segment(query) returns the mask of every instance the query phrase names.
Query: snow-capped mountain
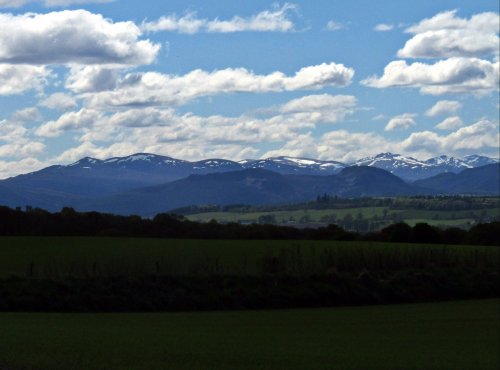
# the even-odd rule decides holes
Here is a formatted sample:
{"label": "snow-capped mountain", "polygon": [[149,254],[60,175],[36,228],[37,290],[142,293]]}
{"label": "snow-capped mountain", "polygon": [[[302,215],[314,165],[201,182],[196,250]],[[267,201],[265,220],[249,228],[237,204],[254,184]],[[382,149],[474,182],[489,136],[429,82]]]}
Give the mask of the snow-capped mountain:
{"label": "snow-capped mountain", "polygon": [[445,155],[440,156],[431,158],[425,161],[425,163],[430,165],[433,167],[439,167],[446,170],[442,172],[454,172],[462,170],[468,168],[473,168],[473,166],[468,164],[461,159],[456,158]]}
{"label": "snow-capped mountain", "polygon": [[283,156],[256,160],[245,160],[238,162],[245,168],[258,168],[265,169],[283,174],[319,175],[328,175],[335,174],[341,171],[342,169],[347,167],[347,165],[343,163],[335,161],[325,161],[306,158],[299,158]]}
{"label": "snow-capped mountain", "polygon": [[442,173],[450,172],[457,173],[465,169],[478,167],[489,164],[498,163],[498,160],[483,156],[471,155],[461,159],[444,155],[428,159],[424,161],[398,154],[388,153],[382,153],[375,156],[361,159],[351,164],[358,166],[371,166],[380,168],[388,171],[402,178],[407,181],[414,181],[430,177]]}
{"label": "snow-capped mountain", "polygon": [[499,158],[492,158],[484,156],[476,155],[468,155],[463,158],[463,162],[469,165],[474,168],[477,167],[486,166],[484,165],[499,163]]}
{"label": "snow-capped mountain", "polygon": [[[52,210],[58,210],[65,206],[84,206],[88,209],[115,210],[108,207],[106,202],[115,202],[125,194],[137,194],[123,199],[126,210],[143,209],[139,198],[157,188],[176,189],[176,193],[161,192],[162,197],[149,200],[155,204],[178,206],[183,202],[211,202],[216,200],[221,204],[234,201],[249,202],[259,199],[281,199],[281,194],[287,189],[293,194],[302,194],[300,198],[286,197],[281,201],[301,201],[314,195],[329,193],[345,196],[366,196],[375,195],[394,196],[426,193],[431,194],[497,194],[498,165],[491,164],[481,167],[483,163],[499,163],[495,159],[479,156],[469,156],[464,159],[442,156],[423,161],[410,157],[389,153],[382,153],[373,157],[361,159],[350,166],[339,162],[289,157],[275,157],[257,160],[246,160],[238,162],[222,159],[209,159],[193,162],[152,154],[140,153],[129,156],[109,158],[103,160],[87,157],[68,165],[56,165],[31,173],[0,181],[0,204],[14,207],[26,205]],[[228,184],[240,178],[238,187],[233,188]],[[204,198],[209,188],[213,198]],[[488,177],[479,179],[487,183],[482,184],[473,176]],[[426,179],[413,184],[408,183],[419,179]],[[88,204],[97,204],[99,208],[92,208]],[[461,175],[466,173],[466,183]],[[174,183],[178,184],[172,187],[168,184]],[[229,192],[236,196],[231,198]]]}

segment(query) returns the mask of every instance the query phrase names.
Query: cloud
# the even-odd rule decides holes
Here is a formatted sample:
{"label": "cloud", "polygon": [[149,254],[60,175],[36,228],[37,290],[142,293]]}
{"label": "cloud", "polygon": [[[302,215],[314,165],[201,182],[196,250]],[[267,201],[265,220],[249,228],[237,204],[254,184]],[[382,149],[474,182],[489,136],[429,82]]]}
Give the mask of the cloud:
{"label": "cloud", "polygon": [[79,129],[91,127],[94,123],[102,117],[103,113],[92,109],[82,108],[81,110],[74,112],[67,112],[60,116],[57,120],[49,121],[40,126],[35,132],[38,136],[49,137],[55,137],[60,135],[63,131]]}
{"label": "cloud", "polygon": [[12,115],[12,120],[17,122],[21,122],[21,123],[33,121],[38,121],[42,119],[42,115],[41,114],[36,107],[30,107],[22,109],[15,111]]}
{"label": "cloud", "polygon": [[46,163],[42,162],[36,158],[31,157],[27,158],[22,158],[24,159],[10,161],[0,160],[0,179],[2,179],[17,175],[22,173],[26,173],[35,171],[40,169],[46,166]]}
{"label": "cloud", "polygon": [[351,132],[342,129],[327,132],[318,138],[313,137],[311,133],[299,134],[277,149],[270,150],[261,156],[264,157],[285,155],[315,158],[326,160],[335,160],[348,163],[364,157],[376,155],[381,152],[390,152],[422,158],[432,157],[444,154],[458,156],[458,157],[471,154],[480,154],[498,156],[499,128],[498,123],[485,120],[459,129],[447,135],[440,135],[431,131],[412,132],[406,139],[394,141],[372,132]]}
{"label": "cloud", "polygon": [[77,93],[90,92],[96,92],[114,89],[118,83],[120,70],[118,68],[114,68],[98,66],[74,66],[70,68],[70,73],[65,83],[65,87],[70,90]]}
{"label": "cloud", "polygon": [[462,105],[459,101],[442,100],[438,101],[438,102],[425,112],[425,115],[429,117],[433,117],[441,115],[450,113],[454,113],[461,109]]}
{"label": "cloud", "polygon": [[4,64],[0,64],[0,96],[5,95],[15,95],[24,93],[31,90],[41,91],[47,83],[51,73],[48,69],[42,66],[18,65]]}
{"label": "cloud", "polygon": [[39,106],[47,108],[52,109],[63,111],[67,111],[76,108],[77,106],[76,100],[70,95],[60,92],[58,92],[51,95],[39,102]]}
{"label": "cloud", "polygon": [[379,115],[372,117],[372,120],[377,121],[381,120],[385,120],[386,118],[387,117],[383,114],[379,114]]}
{"label": "cloud", "polygon": [[388,64],[384,69],[384,73],[381,77],[373,76],[366,79],[361,82],[364,85],[377,88],[398,87],[411,87],[420,88],[421,93],[436,95],[453,93],[462,94],[470,94],[483,95],[498,90],[499,70],[500,63],[474,58],[450,58],[445,60],[439,61],[434,64],[428,64],[416,62],[409,65],[404,61],[394,61]]}
{"label": "cloud", "polygon": [[499,15],[492,12],[487,12],[474,15],[469,19],[460,18],[456,16],[457,10],[453,10],[440,13],[431,18],[423,20],[417,24],[405,30],[415,35],[406,42],[405,46],[398,51],[398,56],[404,58],[437,58],[460,57],[476,57],[499,54],[499,50],[498,46],[500,42],[498,35],[499,30],[498,26],[500,21]]}
{"label": "cloud", "polygon": [[[342,87],[350,84],[355,71],[341,64],[325,63],[319,65],[305,67],[296,72],[294,76],[287,76],[281,72],[275,72],[265,75],[258,75],[244,68],[231,68],[209,72],[201,70],[195,70],[181,76],[163,74],[155,72],[135,73],[129,73],[119,80],[113,90],[82,94],[90,106],[99,107],[154,106],[184,104],[198,97],[232,93],[261,93],[319,89],[330,86]],[[88,84],[81,84],[77,79],[73,79],[67,86],[88,86]],[[81,92],[78,87],[75,92]]]}
{"label": "cloud", "polygon": [[319,123],[333,123],[341,121],[348,115],[353,114],[357,101],[354,96],[344,95],[336,95],[322,94],[320,95],[311,95],[292,100],[282,106],[280,110],[283,113],[291,113],[297,115],[297,118],[310,122]]}
{"label": "cloud", "polygon": [[141,30],[132,22],[113,22],[98,14],[94,14],[85,10],[66,10],[44,14],[29,13],[18,15],[0,13],[0,63],[41,65],[46,64],[105,64],[133,66],[151,63],[155,58],[160,48],[160,44],[155,44],[148,40],[140,40]]}
{"label": "cloud", "polygon": [[0,8],[15,8],[23,6],[30,3],[40,3],[46,7],[64,7],[72,5],[81,5],[91,3],[107,3],[115,0],[0,0]]}
{"label": "cloud", "polygon": [[341,23],[336,21],[330,20],[327,24],[326,29],[330,31],[335,31],[340,30],[346,27],[345,26],[345,25]]}
{"label": "cloud", "polygon": [[412,126],[416,125],[415,119],[416,115],[416,114],[404,113],[406,114],[399,115],[394,117],[390,119],[385,128],[385,131],[390,131],[398,129],[406,129]]}
{"label": "cloud", "polygon": [[216,33],[253,32],[289,32],[294,30],[295,26],[293,22],[289,17],[292,12],[296,11],[296,6],[292,4],[287,3],[272,10],[266,10],[252,16],[248,17],[235,16],[228,20],[221,20],[217,19],[211,20],[197,18],[196,13],[189,13],[183,16],[179,17],[175,14],[166,15],[161,17],[157,20],[149,22],[142,22],[141,29],[146,32],[158,32],[163,31],[193,34],[201,32]]}
{"label": "cloud", "polygon": [[445,136],[441,136],[431,131],[426,131],[413,133],[406,139],[402,143],[401,147],[406,151],[422,151],[432,154],[445,153],[454,155],[469,154],[474,154],[479,151],[481,152],[498,153],[498,144],[500,140],[500,136],[498,122],[496,123],[487,120],[483,120],[459,129]]}
{"label": "cloud", "polygon": [[452,130],[460,127],[464,124],[463,123],[460,117],[456,116],[452,116],[445,119],[443,121],[436,125],[436,129],[437,128],[441,130]]}
{"label": "cloud", "polygon": [[394,25],[392,24],[385,24],[381,23],[383,24],[377,24],[374,28],[375,31],[381,32],[385,32],[390,31],[394,29]]}
{"label": "cloud", "polygon": [[[346,116],[353,114],[356,108],[356,98],[352,96],[322,94],[324,95],[312,95],[292,100],[274,109],[270,109],[266,115],[257,117],[248,113],[237,117],[226,117],[218,115],[206,116],[199,116],[189,113],[180,115],[170,108],[146,107],[128,109],[109,114],[99,110],[83,108],[78,111],[64,113],[58,119],[46,122],[37,128],[36,134],[45,137],[56,137],[67,131],[75,131],[84,132],[80,140],[87,141],[128,140],[132,137],[139,141],[147,137],[155,137],[157,141],[172,143],[195,139],[200,142],[225,143],[255,143],[263,141],[280,141],[291,138],[294,132],[307,128],[314,128],[317,123],[336,123],[344,120]],[[142,139],[137,139],[139,135]]]}
{"label": "cloud", "polygon": [[4,145],[0,145],[0,157],[5,158],[5,157],[14,158],[18,158],[29,157],[41,154],[45,149],[45,144],[38,142],[29,142],[25,143],[11,143]]}
{"label": "cloud", "polygon": [[28,130],[20,123],[13,120],[0,120],[0,141],[7,142],[20,142],[25,140],[25,136]]}

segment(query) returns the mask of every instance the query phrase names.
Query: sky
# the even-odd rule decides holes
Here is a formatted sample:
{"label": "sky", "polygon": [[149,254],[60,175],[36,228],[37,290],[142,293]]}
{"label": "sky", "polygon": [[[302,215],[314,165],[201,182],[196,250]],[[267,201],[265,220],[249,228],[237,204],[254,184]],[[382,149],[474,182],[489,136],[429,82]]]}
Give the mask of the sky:
{"label": "sky", "polygon": [[0,0],[0,179],[32,171],[54,164],[68,164],[88,155],[100,159],[146,152],[190,160],[221,158],[236,160],[285,155],[347,162],[386,151],[423,159],[445,154],[458,157],[477,154],[499,157],[499,5],[497,0],[465,1],[332,0],[277,2],[259,0],[244,2],[225,0],[173,1],[75,0]]}

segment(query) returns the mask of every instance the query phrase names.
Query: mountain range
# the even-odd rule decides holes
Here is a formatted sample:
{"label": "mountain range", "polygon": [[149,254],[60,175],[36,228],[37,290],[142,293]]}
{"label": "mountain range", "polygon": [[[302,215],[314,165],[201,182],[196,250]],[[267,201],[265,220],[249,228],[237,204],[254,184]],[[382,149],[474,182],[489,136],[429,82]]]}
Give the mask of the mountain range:
{"label": "mountain range", "polygon": [[140,153],[134,155],[103,160],[87,157],[69,165],[56,165],[31,173],[14,177],[0,181],[0,204],[13,207],[28,205],[54,211],[68,205],[80,210],[92,210],[126,214],[138,214],[148,216],[183,206],[207,204],[278,204],[308,201],[323,193],[343,197],[416,195],[423,194],[499,194],[499,160],[475,155],[460,159],[443,156],[424,161],[389,153],[384,153],[348,164],[340,162],[288,157],[277,157],[258,160],[245,160],[237,162],[223,159],[209,159],[193,162],[157,155]]}

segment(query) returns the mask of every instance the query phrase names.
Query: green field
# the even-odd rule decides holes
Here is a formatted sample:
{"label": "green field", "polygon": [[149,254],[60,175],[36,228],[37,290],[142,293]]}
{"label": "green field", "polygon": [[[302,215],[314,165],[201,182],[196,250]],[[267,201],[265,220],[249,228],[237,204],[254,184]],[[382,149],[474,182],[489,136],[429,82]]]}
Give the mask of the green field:
{"label": "green field", "polygon": [[290,218],[298,222],[304,217],[309,217],[312,222],[319,222],[322,217],[334,215],[338,218],[342,218],[349,214],[355,216],[358,214],[362,214],[366,218],[370,218],[376,215],[381,216],[383,215],[384,207],[358,207],[360,208],[355,208],[316,210],[313,209],[309,210],[273,211],[265,212],[211,212],[188,215],[186,217],[194,221],[208,221],[212,219],[222,222],[253,221],[257,222],[260,216],[274,215],[279,223],[285,223],[290,221]]}
{"label": "green field", "polygon": [[263,262],[272,258],[277,259],[287,274],[298,275],[322,273],[333,267],[340,270],[357,271],[367,269],[371,271],[412,269],[459,267],[496,269],[500,254],[500,248],[483,246],[463,246],[395,243],[289,240],[190,240],[131,238],[55,237],[0,237],[0,279],[12,276],[40,278],[91,277],[164,275],[211,275],[215,274],[244,275],[260,275],[263,271]]}
{"label": "green field", "polygon": [[491,370],[500,368],[500,325],[499,318],[500,300],[460,301],[442,303],[324,309],[191,313],[127,314],[48,314],[6,313],[0,314],[0,369],[66,370],[225,369],[231,370],[248,369],[316,369],[420,369],[474,369]]}
{"label": "green field", "polygon": [[408,210],[391,209],[387,207],[357,207],[355,208],[331,209],[316,209],[282,210],[259,212],[235,212],[231,211],[219,212],[209,212],[192,214],[185,216],[192,221],[207,222],[213,219],[225,223],[229,222],[252,223],[257,223],[270,218],[277,224],[316,224],[341,223],[347,215],[355,219],[362,218],[379,223],[379,228],[393,223],[395,219],[413,225],[418,222],[425,222],[431,225],[446,227],[458,226],[463,227],[468,227],[476,223],[476,219],[483,217],[494,218],[500,216],[500,209],[496,208],[469,210],[460,210],[456,211],[408,209]]}

